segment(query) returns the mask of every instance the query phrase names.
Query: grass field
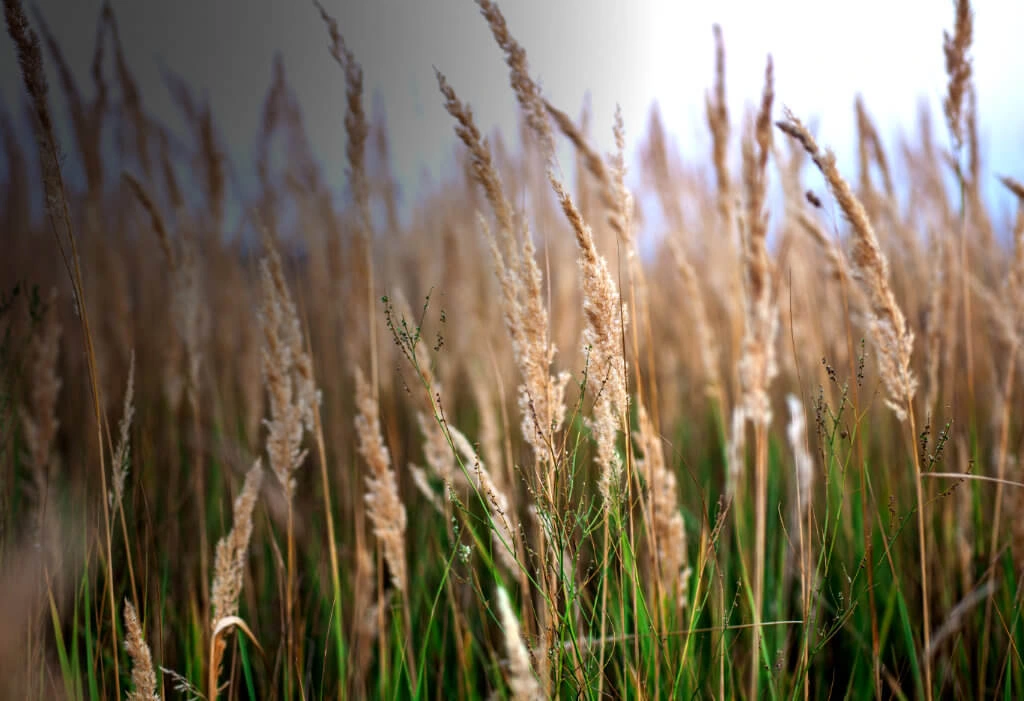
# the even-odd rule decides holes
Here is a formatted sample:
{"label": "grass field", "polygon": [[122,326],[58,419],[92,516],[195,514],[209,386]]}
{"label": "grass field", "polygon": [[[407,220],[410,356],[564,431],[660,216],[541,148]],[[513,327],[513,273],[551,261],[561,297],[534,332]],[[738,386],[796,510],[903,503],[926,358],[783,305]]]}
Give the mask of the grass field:
{"label": "grass field", "polygon": [[[227,225],[231,185],[218,116],[182,82],[168,81],[188,128],[176,134],[143,104],[109,7],[99,18],[92,85],[79,85],[46,25],[16,0],[4,0],[7,29],[17,48],[36,138],[21,139],[4,112],[0,344],[0,690],[2,698],[516,698],[1024,698],[1022,390],[1019,363],[1024,317],[1024,174],[984,170],[971,69],[972,9],[958,0],[943,46],[949,82],[941,118],[923,114],[914,134],[887,151],[866,105],[856,100],[858,163],[839,163],[803,121],[774,96],[771,58],[748,115],[730,115],[725,103],[727,39],[716,27],[716,67],[705,98],[710,150],[697,162],[676,152],[655,111],[630,153],[621,119],[615,124],[616,153],[596,153],[587,122],[546,101],[513,32],[492,0],[478,0],[481,22],[507,64],[522,123],[522,149],[481,134],[470,106],[440,72],[437,99],[449,112],[461,167],[400,217],[385,125],[365,116],[362,71],[333,18],[317,5],[346,96],[347,179],[343,193],[330,190],[283,69],[267,90],[256,164],[260,193],[246,200],[242,234]],[[1021,203],[1016,219],[992,210],[982,188],[1006,186]],[[57,124],[70,124],[71,142],[57,144]],[[652,220],[665,222],[665,237],[651,236]]]}

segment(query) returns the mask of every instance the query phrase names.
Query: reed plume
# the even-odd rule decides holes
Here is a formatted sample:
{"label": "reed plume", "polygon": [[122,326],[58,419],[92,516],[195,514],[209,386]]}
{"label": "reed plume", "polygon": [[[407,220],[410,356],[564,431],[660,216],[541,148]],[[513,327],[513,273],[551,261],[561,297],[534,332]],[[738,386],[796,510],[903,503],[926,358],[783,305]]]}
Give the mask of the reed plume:
{"label": "reed plume", "polygon": [[264,338],[263,351],[263,374],[269,397],[269,418],[264,421],[268,429],[266,446],[271,468],[290,502],[294,496],[295,484],[294,472],[304,463],[307,452],[301,448],[304,429],[313,430],[313,406],[321,400],[314,382],[311,359],[303,347],[300,321],[285,279],[280,257],[271,244],[260,264],[260,275],[263,299],[259,316]]}
{"label": "reed plume", "polygon": [[489,0],[476,0],[496,42],[505,54],[505,60],[510,70],[510,83],[530,130],[538,141],[542,155],[548,164],[552,164],[555,154],[554,139],[545,104],[539,86],[530,76],[526,52],[510,33],[504,16],[497,4]]}
{"label": "reed plume", "polygon": [[744,272],[745,332],[743,337],[739,372],[746,418],[758,425],[767,427],[771,422],[772,414],[768,391],[772,381],[778,374],[776,339],[778,332],[778,310],[774,300],[774,277],[773,264],[767,249],[767,213],[763,211],[767,192],[767,161],[771,148],[771,111],[774,95],[772,62],[769,56],[765,73],[765,83],[761,106],[756,121],[753,141],[746,141],[744,147],[744,185],[747,201],[746,231],[744,238]]}
{"label": "reed plume", "polygon": [[391,574],[392,583],[399,592],[408,594],[408,581],[405,557],[407,517],[405,507],[401,500],[395,475],[391,467],[390,453],[382,437],[377,401],[373,396],[371,388],[361,368],[357,367],[355,372],[357,413],[355,423],[358,450],[370,468],[371,474],[367,479],[367,491],[365,499],[369,518]]}
{"label": "reed plume", "polygon": [[[531,446],[537,465],[550,465],[555,444],[554,436],[559,431],[565,415],[564,391],[571,376],[567,373],[551,374],[550,369],[557,351],[550,339],[548,310],[544,300],[543,276],[536,259],[536,251],[528,230],[518,236],[513,214],[489,147],[477,129],[470,108],[462,104],[442,73],[436,73],[447,111],[457,122],[456,132],[469,151],[474,176],[483,191],[495,217],[497,230],[494,234],[481,216],[480,223],[490,248],[495,274],[501,290],[503,319],[522,378],[519,390],[519,404],[524,439]],[[549,466],[538,475],[549,499],[554,497]]]}
{"label": "reed plume", "polygon": [[713,91],[705,96],[706,118],[712,137],[712,161],[716,177],[718,193],[718,207],[721,224],[730,231],[733,224],[732,184],[728,164],[728,149],[730,126],[726,89],[726,73],[724,37],[720,25],[716,24],[713,27],[715,46],[715,74]]}
{"label": "reed plume", "polygon": [[123,612],[126,635],[124,645],[132,661],[132,681],[135,688],[127,694],[129,701],[160,701],[156,690],[157,682],[150,649],[146,639],[135,608],[131,602],[126,599]]}
{"label": "reed plume", "polygon": [[859,282],[870,303],[869,327],[878,350],[881,375],[889,394],[886,403],[901,421],[907,419],[907,407],[912,401],[918,386],[918,381],[911,367],[914,334],[895,298],[889,282],[889,264],[862,203],[856,198],[847,182],[839,173],[834,154],[830,151],[822,152],[811,134],[799,120],[787,109],[785,120],[775,123],[779,129],[799,142],[822,173],[829,188],[851,226],[854,234],[852,262],[859,277]]}
{"label": "reed plume", "polygon": [[955,21],[953,34],[944,31],[943,47],[946,71],[948,78],[947,92],[943,102],[943,108],[953,141],[955,150],[959,152],[963,145],[964,135],[963,110],[964,97],[967,93],[972,73],[972,67],[969,52],[973,38],[973,15],[969,0],[955,0]]}
{"label": "reed plume", "polygon": [[599,490],[606,501],[610,502],[616,497],[623,464],[616,447],[617,437],[621,424],[620,418],[628,412],[628,401],[625,370],[623,329],[625,312],[621,307],[618,289],[605,259],[597,251],[590,227],[584,222],[571,197],[560,181],[552,177],[552,184],[557,198],[575,234],[579,252],[578,264],[582,281],[584,302],[583,309],[586,320],[582,339],[588,358],[587,386],[595,400],[594,416],[591,424],[598,449],[598,462],[601,468]]}
{"label": "reed plume", "polygon": [[222,659],[227,643],[227,633],[231,630],[224,628],[223,623],[238,616],[239,602],[248,551],[253,525],[253,514],[262,483],[263,473],[261,462],[258,457],[246,475],[244,484],[233,504],[233,524],[230,532],[217,543],[210,597],[211,603],[210,629],[214,639],[210,673],[213,681],[219,678]]}

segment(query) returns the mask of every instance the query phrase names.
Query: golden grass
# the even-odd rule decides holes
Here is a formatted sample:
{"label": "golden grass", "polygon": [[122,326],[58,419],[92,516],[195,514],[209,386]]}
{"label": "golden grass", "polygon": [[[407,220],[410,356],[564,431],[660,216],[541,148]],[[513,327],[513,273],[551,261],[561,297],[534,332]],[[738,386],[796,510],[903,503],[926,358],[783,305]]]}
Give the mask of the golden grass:
{"label": "golden grass", "polygon": [[[841,164],[788,109],[774,132],[775,74],[769,57],[760,98],[739,128],[726,108],[725,37],[715,27],[715,71],[705,100],[709,153],[697,163],[675,151],[655,111],[633,160],[620,112],[613,127],[615,153],[599,154],[587,123],[549,101],[497,3],[478,0],[483,22],[505,61],[524,127],[522,149],[482,133],[471,108],[437,69],[438,101],[451,117],[461,170],[400,216],[385,126],[365,113],[363,71],[334,19],[317,3],[345,97],[347,198],[334,197],[309,142],[282,63],[276,63],[264,107],[256,164],[259,189],[235,203],[215,115],[176,78],[168,83],[184,114],[193,160],[180,162],[170,130],[143,104],[109,7],[99,17],[92,94],[82,88],[45,23],[38,39],[18,1],[4,7],[30,100],[42,180],[31,186],[29,158],[4,130],[9,175],[0,212],[16,235],[0,273],[54,292],[0,298],[3,427],[13,439],[0,445],[0,581],[26,609],[0,637],[4,689],[63,690],[71,697],[120,697],[121,664],[131,659],[133,698],[159,698],[172,684],[217,697],[679,697],[711,688],[718,697],[816,697],[844,687],[851,695],[980,696],[1024,693],[1018,658],[1021,482],[1018,357],[1024,330],[1024,192],[1019,173],[999,177],[1021,204],[1014,219],[988,206],[971,61],[973,10],[960,0],[946,41],[948,154],[923,118],[916,140],[887,145],[862,98],[856,99],[857,162]],[[43,48],[52,57],[86,178],[79,189],[65,182],[43,68]],[[102,136],[115,126],[128,135],[116,185],[108,183]],[[576,151],[574,185],[557,157],[563,137]],[[249,232],[230,238],[228,212],[239,203]],[[818,168],[831,199],[803,177],[806,161]],[[289,145],[281,165],[268,155],[281,133]],[[31,196],[42,193],[46,219],[31,219]],[[13,557],[27,561],[24,583],[10,573]]]}

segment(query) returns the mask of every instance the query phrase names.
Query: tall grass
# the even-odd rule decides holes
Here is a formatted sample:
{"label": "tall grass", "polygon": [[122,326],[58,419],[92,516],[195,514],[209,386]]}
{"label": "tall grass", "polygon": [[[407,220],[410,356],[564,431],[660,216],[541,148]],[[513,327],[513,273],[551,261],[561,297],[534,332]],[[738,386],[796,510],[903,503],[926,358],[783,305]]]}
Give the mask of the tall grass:
{"label": "tall grass", "polygon": [[[410,206],[410,224],[402,223],[383,116],[367,117],[361,67],[333,17],[316,4],[345,95],[346,189],[330,190],[280,60],[275,64],[258,137],[254,191],[235,188],[216,115],[177,77],[166,80],[187,128],[178,135],[143,103],[110,7],[98,17],[91,87],[79,84],[41,16],[31,23],[17,0],[3,3],[30,101],[35,140],[22,142],[12,117],[0,113],[6,169],[0,217],[9,233],[0,269],[0,611],[0,696],[16,698],[605,698],[1018,697],[1024,695],[1020,588],[1024,534],[1014,514],[1024,500],[1020,429],[1015,421],[1024,315],[1024,174],[986,172],[977,136],[984,113],[971,80],[972,8],[959,1],[943,49],[949,78],[942,136],[923,113],[915,135],[887,145],[862,98],[853,100],[859,142],[856,163],[840,163],[796,114],[778,108],[773,64],[730,68],[764,74],[764,90],[740,120],[726,109],[726,36],[715,26],[715,70],[705,97],[709,151],[696,161],[675,151],[658,112],[636,136],[616,117],[614,154],[598,153],[588,119],[548,100],[499,5],[480,0],[481,24],[506,62],[523,129],[518,149],[481,132],[468,101],[437,66],[438,102],[450,115],[460,168]],[[1019,203],[1015,218],[985,206],[996,175]],[[53,62],[68,113],[52,113],[43,60]],[[66,160],[54,135],[61,118],[74,127]],[[84,165],[81,185],[63,174],[71,159]],[[123,135],[117,159],[103,147],[110,133]],[[563,137],[576,153],[573,164],[558,161]],[[244,213],[233,235],[232,204]]]}

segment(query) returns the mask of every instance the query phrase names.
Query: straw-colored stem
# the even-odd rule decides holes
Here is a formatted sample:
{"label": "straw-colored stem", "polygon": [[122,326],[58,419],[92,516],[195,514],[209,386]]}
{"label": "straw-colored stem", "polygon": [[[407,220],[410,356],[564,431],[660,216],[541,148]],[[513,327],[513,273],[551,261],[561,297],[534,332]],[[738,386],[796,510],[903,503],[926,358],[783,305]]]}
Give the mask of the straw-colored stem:
{"label": "straw-colored stem", "polygon": [[927,654],[931,647],[931,639],[929,605],[927,549],[924,510],[926,504],[921,476],[922,468],[917,451],[914,447],[917,434],[915,414],[912,400],[908,398],[907,403],[907,414],[909,419],[911,452],[914,458],[915,476],[915,492],[917,503],[917,519],[921,583],[923,638],[923,651],[926,653],[922,655],[925,691],[925,698],[929,701],[933,698],[932,681],[932,669],[931,656]]}
{"label": "straw-colored stem", "polygon": [[[991,566],[995,565],[999,553],[997,549],[1001,523],[1005,474],[1007,461],[1010,424],[1010,415],[1013,408],[1011,399],[1016,369],[1016,361],[1019,345],[1015,337],[1010,348],[1002,399],[999,447],[997,462],[997,478],[994,509],[989,548]],[[991,593],[986,598],[985,611],[979,669],[979,693],[984,692],[984,672],[987,662],[989,647],[989,633],[991,629],[992,609],[993,599]]]}

